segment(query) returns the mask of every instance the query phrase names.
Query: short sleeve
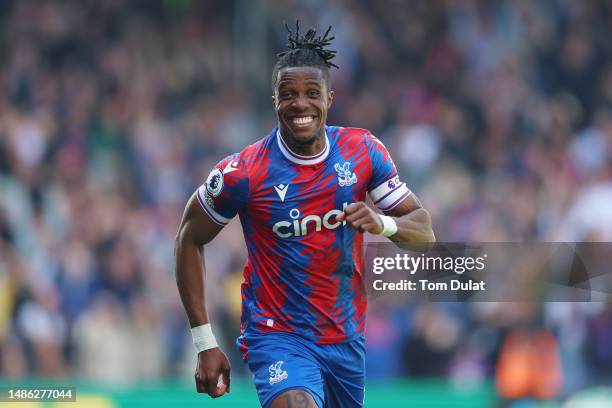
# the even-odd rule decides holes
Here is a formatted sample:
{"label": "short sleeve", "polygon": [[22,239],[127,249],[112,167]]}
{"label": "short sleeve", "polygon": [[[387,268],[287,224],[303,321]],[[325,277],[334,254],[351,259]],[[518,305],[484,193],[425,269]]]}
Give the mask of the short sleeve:
{"label": "short sleeve", "polygon": [[372,167],[372,176],[368,188],[368,192],[375,205],[382,211],[388,211],[392,209],[404,200],[412,193],[405,183],[401,181],[398,175],[396,167],[387,149],[380,140],[370,133],[366,133],[365,136]]}
{"label": "short sleeve", "polygon": [[201,207],[211,220],[220,225],[225,226],[236,215],[241,208],[245,206],[249,192],[249,183],[248,174],[238,155],[233,155],[225,158],[214,167],[209,174],[204,184],[199,187],[196,192],[197,198]]}

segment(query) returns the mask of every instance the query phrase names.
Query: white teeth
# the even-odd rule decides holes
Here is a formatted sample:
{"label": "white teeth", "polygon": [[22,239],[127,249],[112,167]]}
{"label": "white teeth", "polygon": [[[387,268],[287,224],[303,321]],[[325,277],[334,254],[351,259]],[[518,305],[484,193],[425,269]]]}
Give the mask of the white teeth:
{"label": "white teeth", "polygon": [[297,117],[293,118],[293,123],[295,124],[302,125],[311,123],[314,119],[315,118],[311,116],[308,116],[304,117]]}

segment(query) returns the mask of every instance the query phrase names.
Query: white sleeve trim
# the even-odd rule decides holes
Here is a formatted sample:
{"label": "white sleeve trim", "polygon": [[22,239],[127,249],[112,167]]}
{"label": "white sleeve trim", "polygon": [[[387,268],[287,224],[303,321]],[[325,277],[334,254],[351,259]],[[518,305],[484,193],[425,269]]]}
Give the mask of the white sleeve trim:
{"label": "white sleeve trim", "polygon": [[196,193],[199,203],[202,208],[212,221],[219,225],[224,226],[228,224],[232,220],[223,216],[214,210],[206,201],[206,194],[205,185],[201,185],[198,189]]}
{"label": "white sleeve trim", "polygon": [[412,193],[405,183],[401,182],[398,176],[396,176],[385,181],[375,188],[370,191],[369,193],[375,205],[382,211],[388,211],[395,207]]}

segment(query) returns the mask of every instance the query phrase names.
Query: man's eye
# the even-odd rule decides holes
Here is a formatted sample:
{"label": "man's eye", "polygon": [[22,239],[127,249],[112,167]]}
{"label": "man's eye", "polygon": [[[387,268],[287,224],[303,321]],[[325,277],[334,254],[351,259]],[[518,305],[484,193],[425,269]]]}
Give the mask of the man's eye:
{"label": "man's eye", "polygon": [[283,99],[290,98],[292,95],[292,93],[287,91],[288,92],[284,92],[280,93],[279,97]]}
{"label": "man's eye", "polygon": [[318,97],[320,95],[319,91],[313,90],[312,90],[308,92],[309,96],[314,97]]}

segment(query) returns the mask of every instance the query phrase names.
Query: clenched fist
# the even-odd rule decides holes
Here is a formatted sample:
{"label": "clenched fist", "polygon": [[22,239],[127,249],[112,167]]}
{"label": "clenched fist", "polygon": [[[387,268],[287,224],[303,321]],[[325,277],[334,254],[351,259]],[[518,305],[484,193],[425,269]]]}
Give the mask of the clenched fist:
{"label": "clenched fist", "polygon": [[360,232],[369,232],[373,234],[378,234],[382,233],[384,226],[380,216],[372,209],[363,202],[350,203],[344,210],[344,212],[336,217],[337,221],[346,221],[350,227]]}
{"label": "clenched fist", "polygon": [[[230,391],[230,364],[225,354],[217,347],[215,348],[203,351],[198,354],[198,362],[195,375],[195,380],[197,392],[202,393],[206,393],[213,398],[219,397]],[[218,385],[218,381],[221,375],[223,381]]]}

